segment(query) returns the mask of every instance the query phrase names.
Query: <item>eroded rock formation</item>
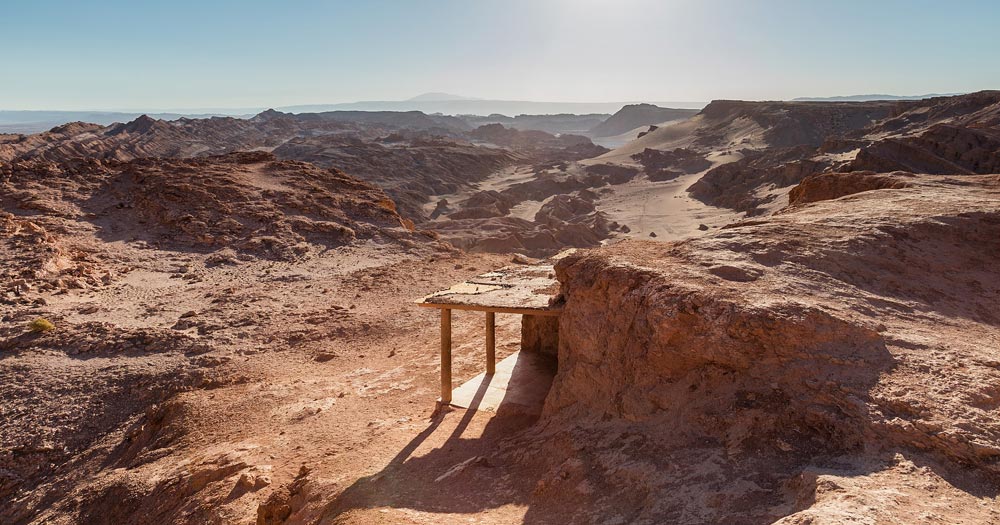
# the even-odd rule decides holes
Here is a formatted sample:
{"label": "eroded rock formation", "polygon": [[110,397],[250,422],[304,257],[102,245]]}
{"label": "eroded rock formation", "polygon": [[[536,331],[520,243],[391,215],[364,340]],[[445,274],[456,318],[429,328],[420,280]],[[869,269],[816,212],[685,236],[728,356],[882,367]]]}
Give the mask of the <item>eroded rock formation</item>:
{"label": "eroded rock formation", "polygon": [[[866,490],[875,485],[908,494],[893,504],[868,507],[876,520],[920,515],[938,508],[932,498],[941,490],[968,503],[948,511],[949,520],[989,522],[1000,516],[995,506],[975,504],[976,497],[996,498],[1000,453],[1000,425],[993,414],[1000,401],[1000,365],[995,354],[1000,318],[993,306],[1000,296],[1000,274],[994,260],[1000,252],[1000,178],[994,176],[939,179],[930,176],[849,174],[813,176],[795,192],[797,205],[767,219],[736,224],[702,238],[670,244],[634,241],[569,256],[555,266],[567,305],[560,319],[559,371],[546,402],[542,426],[512,447],[525,447],[548,465],[537,492],[555,507],[576,500],[584,489],[593,502],[576,513],[577,519],[600,520],[604,503],[631,509],[626,522],[766,523],[785,517],[784,523],[835,522],[845,497],[871,501]],[[969,492],[946,490],[942,477]],[[852,484],[824,485],[845,478],[857,480]]]}
{"label": "eroded rock formation", "polygon": [[[174,245],[209,251],[226,248],[254,256],[292,260],[318,248],[341,246],[363,238],[405,239],[415,236],[413,224],[398,214],[394,203],[381,189],[333,169],[321,169],[306,162],[280,161],[269,153],[255,152],[191,159],[141,159],[128,162],[112,161],[62,164],[22,162],[14,165],[3,184],[12,206],[46,210],[68,218],[89,220],[108,242],[121,238]],[[10,224],[4,230],[20,236],[32,223]],[[141,234],[133,229],[136,224],[144,226]]]}

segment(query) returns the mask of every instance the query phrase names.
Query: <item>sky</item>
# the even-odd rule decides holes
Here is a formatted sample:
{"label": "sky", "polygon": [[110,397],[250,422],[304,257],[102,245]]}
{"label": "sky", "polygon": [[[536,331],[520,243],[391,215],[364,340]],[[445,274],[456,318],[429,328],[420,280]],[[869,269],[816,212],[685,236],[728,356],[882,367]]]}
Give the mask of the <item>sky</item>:
{"label": "sky", "polygon": [[0,12],[0,109],[103,110],[234,108],[405,99],[432,90],[488,99],[584,102],[625,101],[705,101],[722,98],[752,100],[877,93],[907,95],[1000,89],[1000,1],[643,0],[284,0],[111,1],[5,0]]}

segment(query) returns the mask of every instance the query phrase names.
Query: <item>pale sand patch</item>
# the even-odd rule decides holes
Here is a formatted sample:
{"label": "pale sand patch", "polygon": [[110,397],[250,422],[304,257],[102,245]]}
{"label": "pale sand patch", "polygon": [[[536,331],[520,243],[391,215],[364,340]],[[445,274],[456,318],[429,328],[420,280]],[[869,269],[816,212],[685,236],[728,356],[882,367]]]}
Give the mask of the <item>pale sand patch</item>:
{"label": "pale sand patch", "polygon": [[695,131],[702,126],[704,119],[700,114],[690,119],[682,121],[678,121],[660,128],[619,148],[594,158],[580,162],[586,164],[623,163],[632,163],[631,156],[648,148],[663,150],[670,150],[691,145],[696,138]]}
{"label": "pale sand patch", "polygon": [[536,214],[544,205],[552,199],[552,196],[541,201],[529,200],[524,201],[511,208],[509,216],[526,220],[533,221]]}
{"label": "pale sand patch", "polygon": [[[647,148],[664,151],[692,147],[702,134],[707,133],[714,136],[718,131],[718,121],[710,120],[699,114],[689,119],[668,123],[649,133],[603,155],[580,162],[585,164],[620,163],[632,163],[631,157]],[[750,118],[740,117],[726,123],[724,134],[711,139],[717,150],[730,149],[763,149],[769,147],[764,138],[764,128]]]}
{"label": "pale sand patch", "polygon": [[597,204],[598,210],[607,213],[611,219],[627,226],[631,231],[625,237],[646,238],[655,232],[657,240],[676,240],[704,234],[698,228],[701,223],[712,229],[738,220],[742,214],[728,209],[706,205],[690,197],[686,189],[701,176],[696,174],[684,176],[670,182],[651,182],[645,179],[622,185],[599,200]]}
{"label": "pale sand patch", "polygon": [[[691,197],[686,190],[709,170],[683,176],[671,181],[653,182],[643,177],[622,185],[611,187],[611,191],[603,195],[597,203],[597,209],[608,214],[611,219],[627,226],[632,231],[622,236],[636,238],[647,238],[654,232],[658,240],[675,240],[702,235],[707,231],[698,229],[701,224],[708,226],[710,231],[723,225],[739,220],[744,214],[730,209],[707,205]],[[713,163],[710,169],[742,158],[741,153],[731,152],[710,153],[706,158]]]}
{"label": "pale sand patch", "polygon": [[[639,134],[648,130],[650,125],[642,125],[618,135],[606,137],[591,137],[592,142],[604,147],[614,149],[620,148],[632,141],[637,139]],[[660,128],[682,122],[687,119],[675,119],[652,124]]]}

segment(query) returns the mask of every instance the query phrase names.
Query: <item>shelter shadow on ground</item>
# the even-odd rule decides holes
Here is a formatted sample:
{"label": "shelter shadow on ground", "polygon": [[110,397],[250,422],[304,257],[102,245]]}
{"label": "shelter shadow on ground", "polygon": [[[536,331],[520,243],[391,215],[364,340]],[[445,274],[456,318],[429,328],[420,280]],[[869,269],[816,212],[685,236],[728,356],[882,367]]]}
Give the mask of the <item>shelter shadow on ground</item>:
{"label": "shelter shadow on ground", "polygon": [[[510,487],[515,490],[497,490],[499,469],[487,459],[499,442],[529,428],[538,420],[547,389],[532,388],[530,393],[508,391],[479,437],[464,437],[474,417],[489,417],[489,412],[478,410],[491,387],[493,375],[471,380],[480,382],[471,400],[470,408],[465,410],[445,408],[435,413],[427,427],[415,437],[377,474],[359,479],[327,506],[323,513],[324,519],[335,519],[353,510],[385,507],[410,509],[439,513],[474,513],[508,504],[526,504],[530,491],[530,480],[517,482],[526,486]],[[517,353],[508,358],[516,361],[511,370],[511,384],[518,384],[537,379],[539,366],[548,366],[551,373],[549,381],[555,372],[555,359],[550,356]],[[440,431],[448,418],[461,418],[441,446],[422,456],[411,455],[433,434]],[[467,475],[470,469],[477,471],[471,476]]]}

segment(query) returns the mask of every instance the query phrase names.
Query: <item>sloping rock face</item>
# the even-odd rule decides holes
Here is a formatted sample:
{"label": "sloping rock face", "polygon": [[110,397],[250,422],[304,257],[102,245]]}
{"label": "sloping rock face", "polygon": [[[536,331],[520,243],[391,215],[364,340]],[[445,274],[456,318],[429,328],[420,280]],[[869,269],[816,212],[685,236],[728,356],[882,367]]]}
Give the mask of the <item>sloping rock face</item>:
{"label": "sloping rock face", "polygon": [[484,178],[495,171],[523,159],[517,154],[506,149],[479,147],[464,142],[426,139],[408,140],[391,143],[378,143],[349,136],[335,137],[323,135],[314,137],[299,137],[289,140],[273,151],[279,158],[305,161],[324,167],[338,169],[384,188],[398,204],[405,215],[416,220],[422,220],[424,213],[420,208],[429,195],[450,193]]}
{"label": "sloping rock face", "polygon": [[1000,173],[1000,91],[984,91],[953,97],[937,97],[919,101],[856,103],[827,103],[815,106],[802,106],[781,115],[759,114],[766,106],[747,112],[747,108],[735,102],[707,107],[705,111],[733,127],[743,118],[752,118],[766,130],[768,147],[761,150],[742,149],[742,160],[712,168],[690,190],[692,196],[706,203],[755,214],[766,211],[760,208],[775,198],[774,194],[763,196],[759,190],[770,187],[790,187],[811,175],[823,172],[869,171],[882,173],[896,171],[944,175]]}
{"label": "sloping rock face", "polygon": [[[492,253],[519,253],[535,257],[549,257],[569,247],[596,247],[613,232],[621,229],[621,225],[611,220],[602,212],[581,210],[593,204],[578,197],[559,196],[536,213],[535,222],[515,217],[493,217],[485,219],[470,219],[448,220],[434,223],[434,231],[443,239],[457,247],[471,252]],[[560,215],[568,217],[563,220]]]}
{"label": "sloping rock face", "polygon": [[[220,374],[191,365],[210,348],[196,337],[161,328],[122,329],[109,323],[93,322],[73,326],[61,322],[60,330],[43,334],[24,334],[16,322],[0,322],[0,353],[4,355],[3,372],[9,374],[13,359],[23,359],[17,381],[4,381],[0,386],[0,393],[5,401],[3,409],[4,425],[0,425],[0,499],[8,503],[0,507],[4,523],[60,522],[59,518],[41,516],[31,510],[56,504],[74,485],[83,486],[100,478],[87,464],[88,456],[108,453],[101,437],[127,422],[130,417],[147,409],[153,413],[172,396],[221,379]],[[99,507],[85,517],[61,517],[67,523],[142,523],[142,519],[120,509],[129,508],[124,498],[111,496],[104,503],[79,499],[74,503],[84,508]],[[139,449],[151,439],[136,432],[121,447],[130,443]],[[183,497],[164,498],[158,502],[161,507],[175,506]],[[46,360],[59,362],[63,367],[56,372],[42,363]],[[61,490],[51,488],[56,480],[65,480]],[[148,518],[155,522],[167,522],[167,517]],[[116,495],[129,494],[125,489]],[[173,437],[181,433],[175,428]]]}
{"label": "sloping rock face", "polygon": [[767,186],[788,187],[796,184],[806,177],[820,172],[828,167],[825,163],[809,159],[812,150],[808,145],[789,148],[777,148],[765,151],[746,151],[743,158],[738,161],[721,165],[708,171],[687,190],[695,198],[712,205],[726,207],[752,215],[760,213],[760,207],[774,201],[779,196],[772,194],[759,195],[758,189]]}
{"label": "sloping rock face", "polygon": [[661,107],[650,104],[638,104],[626,105],[613,115],[590,130],[591,135],[597,137],[608,137],[622,134],[642,126],[657,124],[670,121],[685,119],[697,114],[699,110],[689,109],[678,109]]}
{"label": "sloping rock face", "polygon": [[662,151],[648,148],[634,155],[632,159],[640,163],[648,173],[653,173],[658,170],[671,169],[679,170],[685,173],[696,173],[708,168],[712,165],[700,154],[692,150],[679,148],[672,151]]}
{"label": "sloping rock face", "polygon": [[701,111],[707,124],[698,133],[697,145],[704,147],[723,145],[726,138],[733,135],[733,130],[747,123],[751,123],[761,130],[763,141],[767,146],[779,148],[805,145],[820,146],[828,137],[867,127],[877,121],[890,115],[896,103],[886,102],[866,102],[849,104],[821,102],[754,102],[727,100],[717,100],[712,102]]}
{"label": "sloping rock face", "polygon": [[1000,172],[1000,91],[984,91],[958,97],[940,97],[900,106],[898,114],[867,131],[866,136],[871,142],[861,148],[854,159],[844,167],[843,171],[867,170],[880,171],[904,170],[924,173],[947,174],[986,174]]}
{"label": "sloping rock face", "polygon": [[[614,516],[631,523],[840,523],[847,515],[863,515],[873,523],[921,521],[930,513],[947,522],[985,523],[1000,520],[997,499],[1000,476],[1000,363],[995,350],[1000,339],[1000,264],[1000,176],[938,177],[902,175],[869,176],[851,175],[816,177],[794,205],[766,220],[742,222],[699,239],[667,244],[632,241],[569,256],[555,266],[566,304],[560,319],[559,371],[546,402],[542,424],[521,453],[545,458],[538,494],[553,506],[579,500],[581,491],[593,495],[593,505],[581,507],[574,519],[600,521]],[[946,506],[934,497],[953,498]]]}
{"label": "sloping rock face", "polygon": [[912,186],[908,179],[915,178],[913,174],[905,172],[894,172],[890,174],[881,174],[862,172],[816,174],[806,178],[789,192],[789,203],[795,205],[834,199],[845,196],[872,190],[885,189],[902,189]]}

